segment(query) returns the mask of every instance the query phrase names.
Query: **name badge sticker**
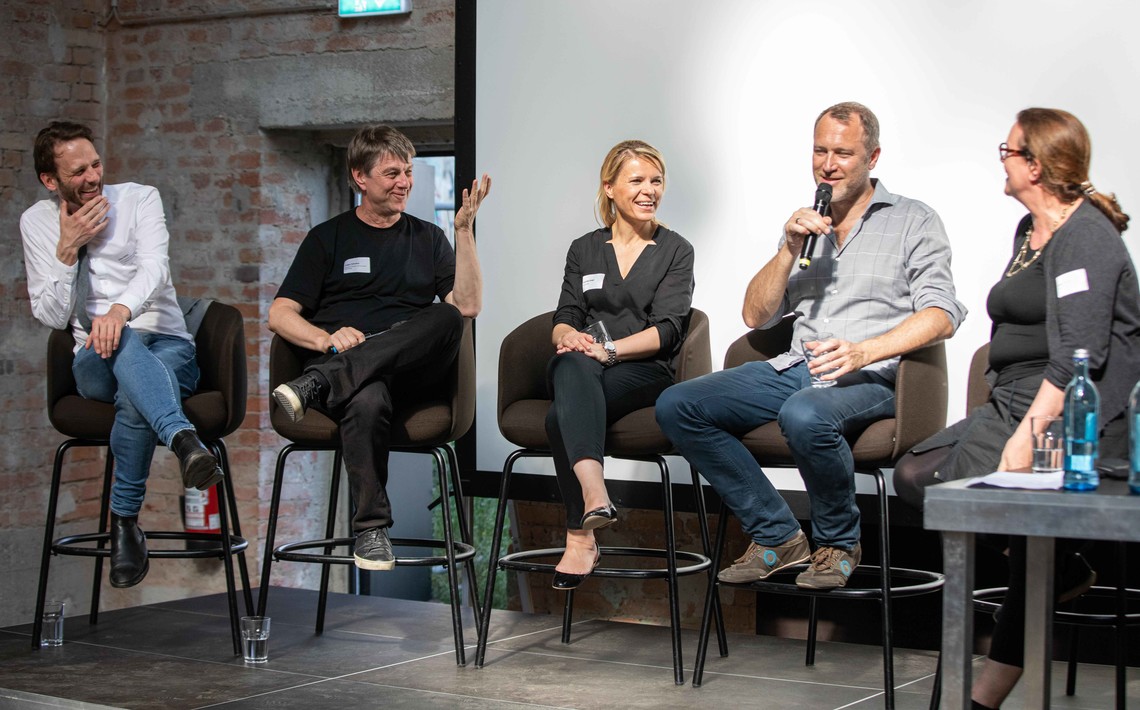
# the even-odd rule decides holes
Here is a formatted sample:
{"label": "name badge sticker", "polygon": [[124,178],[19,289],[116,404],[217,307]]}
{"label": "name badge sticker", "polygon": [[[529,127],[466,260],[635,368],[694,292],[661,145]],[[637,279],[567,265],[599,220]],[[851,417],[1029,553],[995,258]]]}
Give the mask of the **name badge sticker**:
{"label": "name badge sticker", "polygon": [[362,273],[366,274],[371,272],[370,263],[370,257],[358,257],[349,259],[344,262],[344,274],[358,273]]}
{"label": "name badge sticker", "polygon": [[582,280],[582,288],[583,292],[596,289],[602,289],[604,278],[604,273],[597,273],[595,274],[591,274],[583,275]]}
{"label": "name badge sticker", "polygon": [[1064,298],[1064,297],[1089,290],[1087,272],[1083,267],[1057,276],[1055,279],[1055,284],[1058,298]]}

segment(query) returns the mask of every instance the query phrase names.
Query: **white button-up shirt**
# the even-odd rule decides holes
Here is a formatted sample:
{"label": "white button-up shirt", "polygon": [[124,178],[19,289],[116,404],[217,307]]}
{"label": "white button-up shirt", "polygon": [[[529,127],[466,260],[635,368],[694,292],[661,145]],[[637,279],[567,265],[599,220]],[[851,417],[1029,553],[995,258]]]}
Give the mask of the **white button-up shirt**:
{"label": "white button-up shirt", "polygon": [[[130,183],[104,186],[103,192],[110,204],[107,227],[88,243],[90,286],[86,307],[90,317],[105,315],[115,302],[128,308],[132,316],[128,325],[137,330],[191,339],[171,281],[168,254],[169,236],[158,191],[154,187]],[[23,213],[20,221],[31,306],[34,317],[48,327],[61,329],[70,324],[78,348],[86,342],[87,334],[73,314],[78,264],[64,265],[55,254],[60,235],[58,199],[54,197],[36,203]]]}

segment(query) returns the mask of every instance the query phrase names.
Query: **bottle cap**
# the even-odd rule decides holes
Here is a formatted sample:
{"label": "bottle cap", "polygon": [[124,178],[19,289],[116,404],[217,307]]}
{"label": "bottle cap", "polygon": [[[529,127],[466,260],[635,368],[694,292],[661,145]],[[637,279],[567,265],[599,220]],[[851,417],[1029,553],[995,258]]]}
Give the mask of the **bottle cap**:
{"label": "bottle cap", "polygon": [[1089,350],[1081,348],[1074,350],[1073,355],[1074,359],[1089,359]]}

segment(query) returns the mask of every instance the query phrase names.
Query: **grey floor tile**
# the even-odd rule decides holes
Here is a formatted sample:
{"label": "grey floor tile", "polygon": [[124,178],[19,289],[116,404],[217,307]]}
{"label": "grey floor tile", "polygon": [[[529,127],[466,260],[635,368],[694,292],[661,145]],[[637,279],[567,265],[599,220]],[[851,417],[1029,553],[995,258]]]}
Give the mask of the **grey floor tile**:
{"label": "grey floor tile", "polygon": [[239,699],[213,706],[211,710],[278,710],[283,707],[296,708],[338,708],[369,709],[374,708],[420,710],[427,708],[437,709],[488,710],[506,708],[547,708],[551,706],[527,702],[513,703],[496,698],[488,699],[462,694],[392,687],[348,680],[331,680],[287,690]]}

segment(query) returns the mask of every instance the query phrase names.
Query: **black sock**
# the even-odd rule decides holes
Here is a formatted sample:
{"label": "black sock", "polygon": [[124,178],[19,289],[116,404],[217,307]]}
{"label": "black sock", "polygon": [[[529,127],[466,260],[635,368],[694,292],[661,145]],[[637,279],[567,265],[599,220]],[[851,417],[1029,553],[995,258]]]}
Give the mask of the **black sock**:
{"label": "black sock", "polygon": [[982,704],[975,700],[971,700],[971,710],[999,710],[996,708],[991,708]]}

